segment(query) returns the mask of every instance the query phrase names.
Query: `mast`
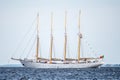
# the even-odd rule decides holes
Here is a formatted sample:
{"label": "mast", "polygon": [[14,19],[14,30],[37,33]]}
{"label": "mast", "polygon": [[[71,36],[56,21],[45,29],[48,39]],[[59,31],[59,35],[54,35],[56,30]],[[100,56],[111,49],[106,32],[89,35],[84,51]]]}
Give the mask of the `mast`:
{"label": "mast", "polygon": [[50,65],[52,62],[52,54],[53,42],[53,34],[52,30],[53,26],[53,13],[51,11],[51,36],[50,49]]}
{"label": "mast", "polygon": [[67,19],[66,20],[67,16],[67,11],[65,11],[65,26],[64,24],[65,30],[65,36],[64,40],[65,38],[64,45],[64,62],[66,59],[66,51],[67,39],[66,27],[66,23]]}
{"label": "mast", "polygon": [[37,37],[36,50],[36,61],[38,61],[39,48],[39,12],[37,15]]}
{"label": "mast", "polygon": [[78,21],[78,63],[80,60],[80,47],[82,35],[80,32],[80,18],[81,10],[79,10],[79,14]]}

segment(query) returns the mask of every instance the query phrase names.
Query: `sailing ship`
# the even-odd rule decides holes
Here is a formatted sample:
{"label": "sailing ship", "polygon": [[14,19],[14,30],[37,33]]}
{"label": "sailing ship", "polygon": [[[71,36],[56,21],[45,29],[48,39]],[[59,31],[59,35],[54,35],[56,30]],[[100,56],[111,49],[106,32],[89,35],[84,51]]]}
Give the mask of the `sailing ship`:
{"label": "sailing ship", "polygon": [[40,48],[39,42],[40,44],[39,37],[39,12],[37,15],[37,33],[36,48],[36,52],[35,56],[36,55],[35,59],[26,59],[28,58],[21,59],[17,59],[12,57],[11,59],[15,60],[20,61],[22,65],[26,67],[39,68],[89,68],[98,67],[102,65],[103,64],[104,64],[103,60],[103,56],[101,57],[93,58],[89,57],[85,58],[80,57],[81,52],[80,49],[81,45],[80,47],[82,36],[82,34],[80,32],[80,17],[81,11],[79,11],[78,26],[78,49],[77,53],[78,51],[77,56],[78,58],[77,59],[67,58],[66,58],[67,39],[66,26],[67,28],[66,24],[66,20],[67,12],[65,12],[65,24],[64,28],[65,26],[64,42],[64,59],[53,58],[52,55],[53,55],[52,51],[53,53],[53,30],[52,32],[53,28],[52,30],[53,26],[53,13],[51,13],[51,38],[50,42],[51,40],[50,45],[50,57],[49,59],[43,58],[39,56],[39,46]]}

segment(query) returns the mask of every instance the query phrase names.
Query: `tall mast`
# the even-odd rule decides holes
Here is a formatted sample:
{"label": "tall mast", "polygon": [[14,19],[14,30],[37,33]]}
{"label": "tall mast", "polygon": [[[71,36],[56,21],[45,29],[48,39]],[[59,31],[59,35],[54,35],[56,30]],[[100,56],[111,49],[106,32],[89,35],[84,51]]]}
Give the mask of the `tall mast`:
{"label": "tall mast", "polygon": [[64,25],[65,29],[65,36],[64,40],[65,38],[64,47],[64,62],[66,59],[66,51],[67,39],[66,27],[67,15],[67,11],[65,11],[65,27]]}
{"label": "tall mast", "polygon": [[50,65],[52,62],[52,54],[53,42],[53,34],[52,30],[53,26],[53,13],[51,11],[51,36],[50,49]]}
{"label": "tall mast", "polygon": [[80,46],[82,35],[80,32],[80,18],[81,10],[79,10],[79,14],[78,21],[78,61],[80,61]]}
{"label": "tall mast", "polygon": [[37,38],[36,51],[36,62],[38,60],[39,48],[39,12],[37,15]]}

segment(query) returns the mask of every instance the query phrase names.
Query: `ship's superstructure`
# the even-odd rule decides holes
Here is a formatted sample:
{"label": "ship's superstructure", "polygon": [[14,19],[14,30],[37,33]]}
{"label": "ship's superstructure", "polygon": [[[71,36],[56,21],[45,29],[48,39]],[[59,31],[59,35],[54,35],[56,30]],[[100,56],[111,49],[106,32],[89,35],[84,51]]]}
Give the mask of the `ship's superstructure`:
{"label": "ship's superstructure", "polygon": [[79,11],[78,24],[78,50],[77,48],[78,52],[77,50],[78,53],[76,53],[78,58],[76,59],[66,58],[67,44],[67,11],[65,11],[65,21],[64,25],[65,23],[64,28],[65,28],[64,41],[64,59],[53,58],[52,56],[53,48],[53,11],[51,14],[51,32],[50,36],[51,34],[50,47],[50,55],[49,59],[43,58],[39,55],[39,49],[40,45],[38,44],[40,44],[39,37],[39,14],[37,14],[37,33],[36,48],[36,58],[34,59],[30,59],[24,58],[26,59],[21,59],[11,58],[11,59],[20,61],[21,62],[23,66],[27,67],[38,68],[87,68],[94,67],[98,67],[103,64],[103,58],[98,58],[100,57],[94,58],[81,58],[80,55],[80,47],[82,36],[82,34],[80,32],[80,17],[81,11]]}

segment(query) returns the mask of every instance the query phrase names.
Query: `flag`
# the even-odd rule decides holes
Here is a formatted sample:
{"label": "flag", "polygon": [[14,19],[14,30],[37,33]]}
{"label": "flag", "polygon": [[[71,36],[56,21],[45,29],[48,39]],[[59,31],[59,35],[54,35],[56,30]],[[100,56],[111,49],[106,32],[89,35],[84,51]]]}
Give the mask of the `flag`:
{"label": "flag", "polygon": [[104,58],[104,55],[103,55],[101,56],[100,57],[100,58]]}

